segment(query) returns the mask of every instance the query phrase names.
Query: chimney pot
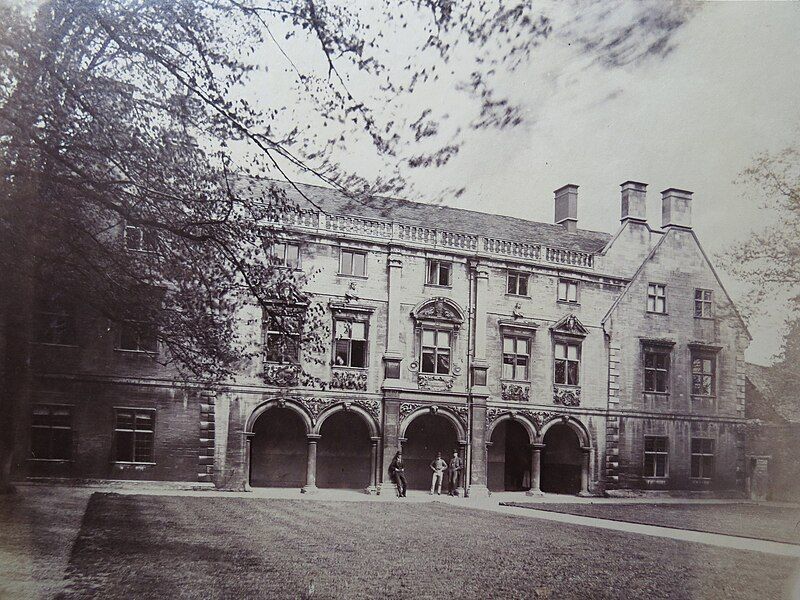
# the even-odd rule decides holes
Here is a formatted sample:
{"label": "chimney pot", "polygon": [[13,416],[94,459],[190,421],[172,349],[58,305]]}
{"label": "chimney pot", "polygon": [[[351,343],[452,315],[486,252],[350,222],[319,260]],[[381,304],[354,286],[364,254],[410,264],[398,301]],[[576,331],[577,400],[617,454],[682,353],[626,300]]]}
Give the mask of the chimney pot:
{"label": "chimney pot", "polygon": [[555,203],[555,222],[564,226],[568,232],[573,233],[577,231],[577,191],[579,186],[574,184],[568,184],[554,191]]}
{"label": "chimney pot", "polygon": [[633,181],[627,181],[621,184],[621,223],[627,220],[646,223],[646,192],[647,184]]}
{"label": "chimney pot", "polygon": [[674,227],[691,228],[691,205],[693,192],[674,188],[668,188],[662,192],[662,228]]}

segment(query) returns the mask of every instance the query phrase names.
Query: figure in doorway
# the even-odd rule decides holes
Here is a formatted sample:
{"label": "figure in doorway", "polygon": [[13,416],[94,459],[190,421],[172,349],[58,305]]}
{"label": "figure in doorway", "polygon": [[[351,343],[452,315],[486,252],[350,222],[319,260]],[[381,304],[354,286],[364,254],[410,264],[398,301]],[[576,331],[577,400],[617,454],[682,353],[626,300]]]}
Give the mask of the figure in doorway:
{"label": "figure in doorway", "polygon": [[388,468],[390,476],[396,485],[399,498],[400,497],[406,497],[407,485],[404,473],[404,466],[402,457],[402,453],[399,449],[395,455]]}
{"label": "figure in doorway", "polygon": [[437,495],[441,495],[441,490],[444,472],[448,467],[447,462],[442,459],[441,453],[437,453],[436,457],[430,466],[433,472],[430,494],[433,495],[435,490]]}
{"label": "figure in doorway", "polygon": [[461,472],[463,469],[463,462],[458,454],[458,450],[454,450],[448,468],[449,479],[448,482],[448,494],[452,496],[458,496],[458,490]]}

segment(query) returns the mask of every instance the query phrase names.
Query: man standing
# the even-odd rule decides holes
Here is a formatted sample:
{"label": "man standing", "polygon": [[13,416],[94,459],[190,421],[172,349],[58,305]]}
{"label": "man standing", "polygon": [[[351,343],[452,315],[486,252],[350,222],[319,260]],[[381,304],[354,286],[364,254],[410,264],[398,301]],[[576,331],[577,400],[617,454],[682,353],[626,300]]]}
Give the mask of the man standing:
{"label": "man standing", "polygon": [[448,469],[449,475],[449,485],[448,494],[452,496],[458,496],[457,488],[459,487],[460,474],[463,468],[463,462],[459,456],[457,450],[453,450],[453,456],[450,461]]}
{"label": "man standing", "polygon": [[398,495],[400,497],[406,497],[407,485],[404,473],[404,466],[402,457],[402,453],[399,449],[391,462],[388,470],[391,478],[393,479],[397,487]]}
{"label": "man standing", "polygon": [[437,495],[441,495],[441,489],[444,471],[447,469],[448,465],[441,457],[441,453],[437,453],[436,459],[432,462],[430,466],[433,472],[431,489],[430,494],[433,495],[435,487]]}

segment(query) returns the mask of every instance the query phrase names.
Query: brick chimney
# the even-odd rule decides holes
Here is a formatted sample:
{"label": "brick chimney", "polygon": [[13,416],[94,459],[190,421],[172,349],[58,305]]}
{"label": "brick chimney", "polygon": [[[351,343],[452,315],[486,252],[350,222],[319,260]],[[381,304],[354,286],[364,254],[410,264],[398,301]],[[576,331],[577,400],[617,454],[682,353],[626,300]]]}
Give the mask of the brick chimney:
{"label": "brick chimney", "polygon": [[662,191],[662,228],[675,227],[691,228],[691,205],[693,192],[674,188],[670,188]]}
{"label": "brick chimney", "polygon": [[572,233],[576,232],[577,226],[577,191],[579,186],[574,184],[568,184],[554,191],[555,201],[555,222],[564,226],[568,232]]}
{"label": "brick chimney", "polygon": [[621,184],[621,222],[632,221],[646,223],[646,192],[647,184],[633,181],[627,181]]}

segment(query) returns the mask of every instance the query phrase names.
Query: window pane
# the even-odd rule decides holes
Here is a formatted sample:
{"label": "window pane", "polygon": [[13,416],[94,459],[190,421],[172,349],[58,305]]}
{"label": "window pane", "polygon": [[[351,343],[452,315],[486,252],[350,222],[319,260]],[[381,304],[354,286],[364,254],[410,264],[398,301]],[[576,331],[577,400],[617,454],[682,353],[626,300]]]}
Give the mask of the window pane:
{"label": "window pane", "polygon": [[445,331],[438,331],[437,334],[437,344],[439,348],[445,348],[450,349],[450,333]]}
{"label": "window pane", "polygon": [[134,454],[136,462],[152,462],[153,456],[152,450],[153,450],[153,433],[145,433],[137,432],[135,435],[135,452]]}
{"label": "window pane", "polygon": [[435,330],[423,330],[422,337],[422,346],[435,346]]}
{"label": "window pane", "polygon": [[48,458],[67,460],[71,458],[71,452],[72,430],[68,428],[60,428],[51,430],[51,454]]}
{"label": "window pane", "polygon": [[335,322],[335,339],[345,339],[350,337],[350,325],[347,321],[337,320]]}
{"label": "window pane", "polygon": [[655,386],[655,375],[654,371],[650,370],[645,370],[645,391],[656,391]]}
{"label": "window pane", "polygon": [[344,366],[348,365],[349,358],[348,357],[349,352],[350,344],[349,340],[336,340],[335,347],[334,364],[340,366]]}
{"label": "window pane", "polygon": [[125,322],[120,325],[121,329],[120,336],[120,349],[134,350],[138,350],[138,338],[135,323],[129,322]]}
{"label": "window pane", "polygon": [[663,455],[656,455],[655,460],[656,458],[656,468],[655,475],[658,477],[662,477],[666,476],[666,456],[662,454]]}
{"label": "window pane", "polygon": [[555,354],[556,358],[566,358],[566,352],[567,352],[565,344],[556,344],[555,347]]}
{"label": "window pane", "polygon": [[136,414],[136,429],[139,430],[152,431],[153,429],[154,413],[150,411],[144,411]]}
{"label": "window pane", "polygon": [[121,411],[117,411],[116,428],[121,429],[134,429],[134,413],[131,411]]}
{"label": "window pane", "polygon": [[695,373],[701,373],[702,371],[702,361],[701,359],[693,358],[692,361],[692,372]]}
{"label": "window pane", "polygon": [[568,345],[567,348],[567,358],[571,359],[572,360],[577,360],[578,358],[578,347],[574,345]]}
{"label": "window pane", "polygon": [[555,383],[563,384],[566,383],[566,361],[561,359],[557,359],[555,363],[555,373],[554,375]]}
{"label": "window pane", "polygon": [[517,354],[527,355],[529,354],[528,345],[528,340],[524,338],[517,338],[516,347]]}
{"label": "window pane", "polygon": [[285,262],[286,254],[286,245],[283,243],[275,243],[273,246],[273,254],[275,258],[281,262]]}
{"label": "window pane", "polygon": [[655,439],[657,438],[649,437],[645,437],[644,444],[645,453],[646,452],[651,452],[655,450]]}
{"label": "window pane", "polygon": [[520,275],[518,279],[518,295],[528,295],[528,275]]}
{"label": "window pane", "polygon": [[514,353],[514,338],[510,337],[503,337],[503,351],[507,353]]}
{"label": "window pane", "polygon": [[444,352],[440,350],[437,356],[437,373],[442,374],[449,374],[450,370],[450,361],[449,352]]}
{"label": "window pane", "polygon": [[450,268],[449,264],[441,263],[439,270],[439,285],[450,285]]}
{"label": "window pane", "polygon": [[293,268],[299,266],[299,246],[294,244],[288,244],[286,247],[286,265]]}
{"label": "window pane", "polygon": [[351,336],[353,339],[364,340],[366,339],[366,323],[362,322],[353,322],[351,325]]}
{"label": "window pane", "polygon": [[656,386],[655,391],[662,392],[667,392],[667,373],[664,371],[659,371],[655,373],[656,379]]}
{"label": "window pane", "polygon": [[116,460],[118,461],[133,462],[134,458],[133,449],[133,445],[134,433],[131,431],[116,431]]}
{"label": "window pane", "polygon": [[503,378],[508,379],[513,379],[514,375],[514,364],[513,357],[509,355],[504,355],[503,360]]}
{"label": "window pane", "polygon": [[507,293],[512,294],[517,294],[517,286],[516,275],[509,273],[507,277]]}
{"label": "window pane", "polygon": [[663,297],[660,297],[656,298],[656,312],[660,312],[661,313],[665,312],[665,300]]}
{"label": "window pane", "polygon": [[48,428],[33,427],[31,431],[31,458],[43,459],[50,458],[50,429]]}
{"label": "window pane", "polygon": [[433,351],[429,351],[425,350],[422,354],[422,363],[421,368],[422,372],[429,373],[435,373],[435,355]]}
{"label": "window pane", "polygon": [[578,385],[579,382],[578,377],[578,363],[573,361],[569,361],[567,373],[568,377],[567,383],[570,385]]}
{"label": "window pane", "polygon": [[352,274],[360,276],[365,276],[365,260],[366,256],[362,253],[353,253],[353,272]]}
{"label": "window pane", "polygon": [[567,299],[567,295],[566,282],[560,281],[558,284],[558,298],[561,300],[565,300]]}
{"label": "window pane", "polygon": [[647,477],[653,476],[655,472],[655,456],[652,454],[645,454],[644,475]]}
{"label": "window pane", "polygon": [[656,304],[655,303],[656,301],[654,296],[648,296],[647,305],[647,310],[651,312],[655,312],[656,308]]}
{"label": "window pane", "polygon": [[351,342],[351,362],[350,366],[357,367],[366,367],[366,342],[362,340],[355,340]]}

